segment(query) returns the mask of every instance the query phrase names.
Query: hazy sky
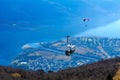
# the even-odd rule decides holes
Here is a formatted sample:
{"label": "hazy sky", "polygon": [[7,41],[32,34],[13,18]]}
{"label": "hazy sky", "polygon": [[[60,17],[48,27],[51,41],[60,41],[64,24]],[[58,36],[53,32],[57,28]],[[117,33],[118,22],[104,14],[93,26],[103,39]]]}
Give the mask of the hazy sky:
{"label": "hazy sky", "polygon": [[[99,1],[95,0],[34,0],[36,1],[30,0],[1,0],[0,3],[0,25],[1,25],[0,29],[3,31],[10,30],[8,31],[15,30],[23,30],[32,32],[33,34],[37,32],[43,34],[45,34],[45,36],[52,35],[59,36],[61,37],[66,34],[74,35],[75,34],[80,33],[89,29],[96,27],[104,26],[105,25],[115,21],[119,19],[120,17],[120,4],[119,6],[120,1],[118,0],[103,0]],[[90,22],[85,23],[83,22],[83,18],[90,18]],[[55,32],[58,32],[64,35],[60,35]],[[88,27],[84,27],[87,23]]]}
{"label": "hazy sky", "polygon": [[[0,0],[0,55],[0,64],[9,64],[10,60],[21,51],[21,48],[24,44],[34,42],[49,41],[61,39],[67,35],[73,35],[88,36],[89,33],[89,35],[107,37],[119,37],[120,32],[119,34],[120,14],[120,0]],[[83,22],[83,18],[89,18],[89,22]]]}
{"label": "hazy sky", "polygon": [[120,38],[120,20],[116,20],[118,21],[115,21],[111,23],[107,24],[103,26],[99,26],[99,27],[87,30],[84,32],[76,35],[77,37],[80,36],[91,36],[102,37],[115,38]]}

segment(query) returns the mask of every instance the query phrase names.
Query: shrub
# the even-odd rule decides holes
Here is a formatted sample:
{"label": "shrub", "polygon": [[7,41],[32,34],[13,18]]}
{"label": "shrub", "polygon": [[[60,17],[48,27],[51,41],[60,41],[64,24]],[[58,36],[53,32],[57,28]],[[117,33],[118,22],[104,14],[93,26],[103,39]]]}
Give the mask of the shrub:
{"label": "shrub", "polygon": [[17,73],[12,73],[12,75],[11,73],[12,77],[17,78],[21,78],[21,74]]}

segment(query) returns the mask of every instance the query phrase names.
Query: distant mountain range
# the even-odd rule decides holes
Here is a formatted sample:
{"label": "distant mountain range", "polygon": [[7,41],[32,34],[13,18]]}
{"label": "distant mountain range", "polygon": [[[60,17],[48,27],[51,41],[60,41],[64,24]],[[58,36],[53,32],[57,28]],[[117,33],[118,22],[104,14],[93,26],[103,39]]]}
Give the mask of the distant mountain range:
{"label": "distant mountain range", "polygon": [[115,57],[120,56],[120,39],[111,39],[107,38],[93,37],[73,37],[71,38],[70,39],[70,43],[74,44],[76,46],[76,50],[75,53],[70,56],[66,56],[65,54],[65,50],[68,48],[66,46],[67,44],[65,39],[56,41],[48,42],[43,42],[27,44],[22,47],[23,49],[23,51],[11,62],[11,66],[16,68],[20,68],[28,70],[36,70],[41,69],[45,71],[56,71],[66,69],[71,67],[75,67],[80,66],[85,64],[89,64],[95,62],[96,62],[102,59],[114,58]]}

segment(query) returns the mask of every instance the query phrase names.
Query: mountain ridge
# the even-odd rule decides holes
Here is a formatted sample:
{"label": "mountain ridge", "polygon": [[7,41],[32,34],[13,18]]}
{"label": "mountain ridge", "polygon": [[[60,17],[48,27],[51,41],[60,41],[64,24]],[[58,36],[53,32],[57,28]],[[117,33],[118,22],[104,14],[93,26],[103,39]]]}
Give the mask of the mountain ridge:
{"label": "mountain ridge", "polygon": [[29,70],[15,69],[10,67],[0,66],[0,79],[5,80],[119,80],[120,78],[120,74],[118,74],[120,70],[120,57],[116,57],[118,58],[114,58],[105,60],[101,60],[97,62],[90,64],[79,66],[75,68],[71,68],[63,70],[59,70],[58,72],[54,72],[50,71],[46,73],[42,70],[33,71]]}

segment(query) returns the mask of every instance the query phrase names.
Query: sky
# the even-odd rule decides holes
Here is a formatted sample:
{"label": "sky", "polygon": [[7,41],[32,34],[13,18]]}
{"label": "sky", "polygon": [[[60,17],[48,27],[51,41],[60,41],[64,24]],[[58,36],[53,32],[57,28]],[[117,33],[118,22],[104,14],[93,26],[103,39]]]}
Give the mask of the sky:
{"label": "sky", "polygon": [[[20,53],[22,49],[21,48],[24,44],[36,42],[43,42],[55,40],[59,40],[67,35],[75,36],[73,35],[82,36],[90,36],[111,37],[118,37],[119,39],[119,34],[120,14],[120,4],[119,6],[120,1],[118,0],[99,0],[101,1],[95,0],[0,0],[0,55],[0,65],[8,65],[13,58]],[[89,18],[89,21],[85,22],[83,22],[83,18]]]}
{"label": "sky", "polygon": [[106,25],[98,27],[92,29],[86,30],[86,31],[76,35],[74,35],[78,37],[81,36],[89,36],[102,37],[115,38],[120,38],[120,19],[116,21]]}

